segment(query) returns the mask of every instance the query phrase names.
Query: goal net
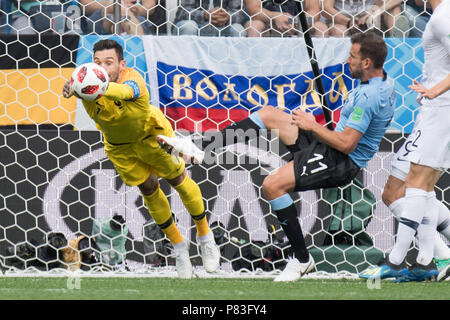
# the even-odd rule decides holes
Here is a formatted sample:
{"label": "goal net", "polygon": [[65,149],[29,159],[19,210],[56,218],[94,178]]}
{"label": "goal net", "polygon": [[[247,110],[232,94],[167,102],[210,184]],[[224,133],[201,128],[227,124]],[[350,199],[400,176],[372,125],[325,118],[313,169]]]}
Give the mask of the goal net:
{"label": "goal net", "polygon": [[[301,32],[290,36],[275,31],[264,37],[208,35],[178,35],[181,26],[174,24],[179,7],[171,1],[157,1],[157,13],[150,20],[138,19],[133,25],[143,27],[144,35],[126,34],[126,21],[109,12],[105,17],[113,27],[122,26],[116,34],[95,28],[83,30],[94,21],[80,5],[52,3],[41,5],[29,14],[35,18],[27,28],[11,24],[17,19],[15,8],[1,8],[0,61],[0,261],[4,274],[64,274],[80,268],[84,273],[97,275],[175,276],[172,248],[149,215],[138,189],[124,185],[104,152],[101,135],[79,101],[62,97],[62,87],[76,66],[92,60],[92,47],[99,39],[112,38],[124,46],[126,65],[139,71],[147,82],[152,105],[160,107],[179,135],[197,135],[219,130],[265,106],[273,106],[287,112],[300,108],[313,112],[319,122],[325,124],[321,100],[325,98],[334,123],[338,121],[341,105],[356,84],[350,76],[346,62],[350,46],[349,37],[312,37],[325,95],[318,92],[308,50]],[[397,223],[380,198],[390,170],[391,159],[412,129],[417,111],[416,95],[407,88],[413,80],[421,78],[423,52],[420,37],[391,37],[384,31],[388,48],[385,70],[394,81],[397,94],[395,117],[381,144],[379,151],[351,185],[335,189],[293,193],[307,245],[316,262],[316,272],[309,276],[354,276],[370,265],[376,264],[393,247]],[[260,137],[255,144],[236,144],[222,150],[215,161],[185,167],[188,173],[200,186],[211,226],[222,253],[221,270],[216,276],[272,276],[284,268],[289,245],[261,189],[265,177],[290,160],[288,152],[275,135],[268,134]],[[195,226],[175,190],[161,179],[161,187],[169,199],[172,212],[182,233],[189,241],[192,261],[199,275],[209,276],[202,269],[199,249],[195,240]],[[449,205],[449,176],[447,171],[440,179],[436,189],[438,199]],[[82,264],[64,261],[71,254],[80,254]],[[47,17],[50,24],[45,28],[35,22],[37,18]],[[414,244],[408,257],[410,262],[417,251]],[[62,252],[67,247],[74,247],[81,251]]]}

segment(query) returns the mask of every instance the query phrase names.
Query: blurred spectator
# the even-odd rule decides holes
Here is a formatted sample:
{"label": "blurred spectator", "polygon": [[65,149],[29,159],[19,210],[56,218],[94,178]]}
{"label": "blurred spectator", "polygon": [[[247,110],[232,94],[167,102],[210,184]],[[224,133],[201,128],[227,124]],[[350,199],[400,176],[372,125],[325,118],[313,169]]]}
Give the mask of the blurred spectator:
{"label": "blurred spectator", "polygon": [[[265,36],[269,34],[283,36],[290,36],[299,34],[299,12],[296,1],[287,1],[281,4],[277,4],[269,0],[262,2],[259,0],[244,0],[246,5],[247,11],[251,18],[247,24],[249,37],[256,37]],[[328,28],[326,24],[320,20],[321,8],[319,0],[305,0],[304,5],[307,21],[313,36],[320,37],[328,36]]]}
{"label": "blurred spectator", "polygon": [[247,36],[247,32],[244,29],[244,25],[248,19],[246,14],[243,9],[243,5],[241,0],[179,0],[172,34],[177,35],[223,36],[233,36],[231,37]]}
{"label": "blurred spectator", "polygon": [[9,17],[9,23],[12,28],[11,32],[17,32],[21,34],[35,34],[36,30],[32,26],[29,14],[29,11],[32,6],[39,5],[39,1],[31,0],[21,0],[19,5],[18,0],[13,0]]}
{"label": "blurred spectator", "polygon": [[407,37],[409,33],[409,20],[402,15],[402,0],[388,0],[384,1],[378,0],[356,1],[348,0],[324,0],[324,15],[330,24],[331,28],[330,32],[332,36],[340,37],[347,36],[352,33],[364,31],[373,28],[381,32],[387,31],[387,35],[395,37]]}
{"label": "blurred spectator", "polygon": [[[67,22],[65,17],[60,13],[63,12],[72,5],[76,6],[78,11],[78,3],[74,0],[49,0],[45,1],[25,0],[13,0],[11,3],[11,7],[8,21],[11,26],[11,33],[28,34],[35,34],[39,32],[52,32],[63,33],[67,31]],[[80,18],[79,11],[76,18]],[[61,11],[61,5],[63,5],[63,11]]]}
{"label": "blurred spectator", "polygon": [[84,33],[88,34],[93,32],[99,34],[106,34],[117,33],[118,29],[121,33],[137,35],[150,34],[155,29],[153,25],[150,21],[150,17],[154,13],[157,0],[120,0],[120,10],[121,16],[119,22],[115,24],[114,15],[114,0],[102,1],[102,2],[91,0],[78,0],[84,9],[84,13],[88,19],[86,24],[83,29]]}
{"label": "blurred spectator", "polygon": [[7,23],[7,13],[11,10],[7,10],[4,5],[2,7],[3,1],[0,0],[0,33],[5,33],[10,31],[6,29]]}
{"label": "blurred spectator", "polygon": [[412,28],[410,32],[410,37],[417,37],[421,38],[424,31],[427,23],[432,13],[432,9],[429,1],[417,0],[407,0],[406,2],[405,11],[404,15],[408,18],[410,25]]}

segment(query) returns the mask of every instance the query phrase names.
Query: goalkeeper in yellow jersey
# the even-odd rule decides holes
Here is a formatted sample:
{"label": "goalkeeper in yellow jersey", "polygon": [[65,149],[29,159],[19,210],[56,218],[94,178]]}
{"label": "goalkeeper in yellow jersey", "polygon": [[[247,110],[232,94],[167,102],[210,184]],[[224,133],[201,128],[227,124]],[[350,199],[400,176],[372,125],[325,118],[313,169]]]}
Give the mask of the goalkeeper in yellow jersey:
{"label": "goalkeeper in yellow jersey", "polygon": [[[94,121],[103,134],[106,154],[126,185],[138,186],[148,209],[152,217],[171,242],[175,251],[177,273],[180,278],[191,278],[193,273],[187,242],[180,233],[173,219],[168,200],[160,188],[158,178],[164,178],[178,193],[185,207],[192,217],[197,229],[197,239],[200,244],[202,260],[206,271],[213,272],[218,269],[220,261],[220,253],[208,224],[200,188],[186,173],[184,160],[166,152],[156,140],[156,136],[161,134],[166,136],[173,137],[174,133],[170,123],[158,108],[149,104],[149,93],[146,87],[145,81],[138,71],[127,67],[123,55],[123,49],[120,44],[113,40],[108,39],[97,42],[93,49],[93,61],[107,71],[110,81],[106,93],[100,98],[94,101],[81,100],[87,112]],[[70,82],[67,81],[63,89],[63,94],[66,99],[73,95]]]}

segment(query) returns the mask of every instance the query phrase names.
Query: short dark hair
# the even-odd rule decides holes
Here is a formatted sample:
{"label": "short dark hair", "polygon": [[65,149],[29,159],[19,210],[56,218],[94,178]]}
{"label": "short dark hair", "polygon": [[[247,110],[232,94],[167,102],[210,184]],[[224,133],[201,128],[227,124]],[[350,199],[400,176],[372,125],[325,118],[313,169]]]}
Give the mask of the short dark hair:
{"label": "short dark hair", "polygon": [[115,50],[118,57],[119,62],[123,60],[124,58],[123,49],[122,47],[117,41],[109,39],[105,39],[99,41],[94,44],[93,50],[94,54],[98,51],[113,49]]}
{"label": "short dark hair", "polygon": [[354,43],[360,44],[360,53],[363,58],[370,58],[373,62],[374,68],[379,69],[383,68],[384,63],[387,55],[387,47],[384,39],[373,32],[367,32],[363,33],[359,33],[355,34],[351,37],[351,44],[356,44]]}

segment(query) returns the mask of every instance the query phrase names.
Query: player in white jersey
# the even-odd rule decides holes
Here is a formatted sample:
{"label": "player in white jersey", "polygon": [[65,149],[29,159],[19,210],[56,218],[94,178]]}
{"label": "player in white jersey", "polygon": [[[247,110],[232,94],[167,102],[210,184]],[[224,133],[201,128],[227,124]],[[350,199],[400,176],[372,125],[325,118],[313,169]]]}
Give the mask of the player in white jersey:
{"label": "player in white jersey", "polygon": [[[415,81],[409,88],[420,94],[418,100],[421,106],[420,114],[417,120],[413,131],[394,158],[391,175],[386,186],[383,200],[389,204],[391,209],[400,221],[395,245],[384,265],[373,271],[363,272],[360,276],[364,278],[385,278],[404,274],[402,265],[409,247],[417,231],[419,241],[419,254],[417,258],[417,263],[408,274],[403,276],[399,281],[417,281],[426,280],[437,276],[439,280],[450,276],[450,270],[449,265],[438,275],[432,263],[433,254],[440,250],[440,254],[446,255],[445,249],[436,237],[436,228],[449,239],[450,235],[450,221],[448,208],[437,200],[434,191],[434,187],[442,172],[450,167],[450,96],[450,0],[430,0],[434,12],[425,30],[423,37],[423,44],[425,56],[422,85]],[[404,190],[405,196],[402,200],[401,194]]]}

